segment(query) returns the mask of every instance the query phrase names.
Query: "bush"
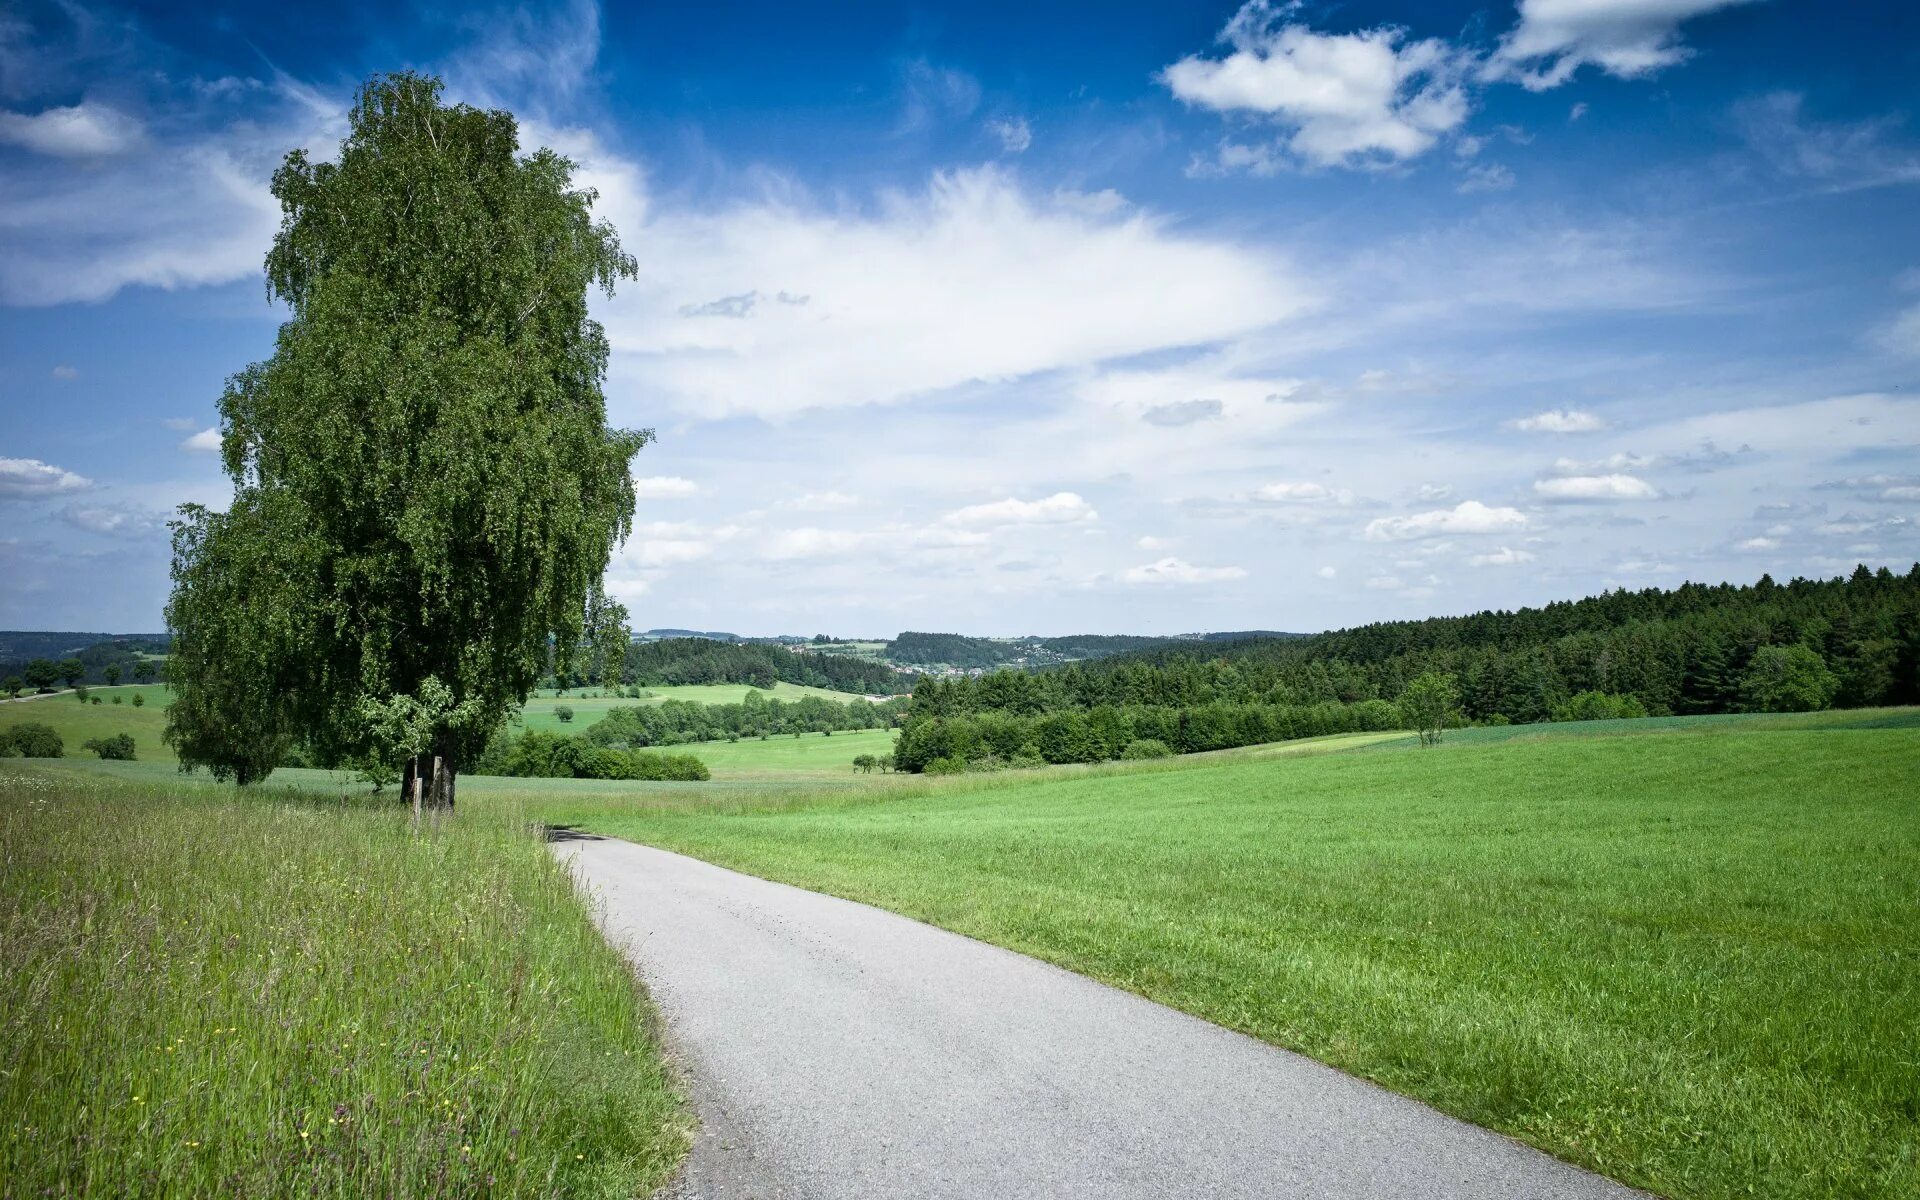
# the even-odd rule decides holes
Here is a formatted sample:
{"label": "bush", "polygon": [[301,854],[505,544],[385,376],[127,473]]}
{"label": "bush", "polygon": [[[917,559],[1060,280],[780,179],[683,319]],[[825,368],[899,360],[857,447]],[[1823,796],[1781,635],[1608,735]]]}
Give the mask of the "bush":
{"label": "bush", "polygon": [[1740,685],[1741,706],[1745,711],[1768,712],[1813,711],[1828,708],[1839,690],[1840,682],[1817,652],[1803,645],[1763,647],[1756,652]]}
{"label": "bush", "polygon": [[496,738],[473,768],[473,774],[519,777],[570,778],[655,781],[707,781],[711,776],[707,766],[696,757],[599,746],[581,737],[530,730],[516,738]]}
{"label": "bush", "polygon": [[554,710],[555,715],[560,722],[565,723],[570,723],[573,719],[574,715],[574,711],[570,706],[564,705],[559,705]]}
{"label": "bush", "polygon": [[135,759],[135,742],[131,735],[123,733],[110,736],[92,739],[83,743],[83,748],[94,751],[100,759],[130,761]]}
{"label": "bush", "polygon": [[0,733],[0,752],[10,756],[34,758],[58,758],[64,756],[64,744],[59,734],[52,728],[43,724],[28,722],[16,725]]}
{"label": "bush", "polygon": [[1015,754],[1007,760],[1007,766],[1011,769],[1032,769],[1047,766],[1046,760],[1037,753],[1027,749]]}
{"label": "bush", "polygon": [[1134,739],[1124,748],[1119,757],[1123,760],[1141,760],[1160,759],[1173,756],[1173,751],[1166,743],[1157,739]]}
{"label": "bush", "polygon": [[139,693],[134,693],[131,699],[132,706],[137,707],[143,706],[145,702],[143,694]]}
{"label": "bush", "polygon": [[116,693],[112,698],[112,703],[117,705],[123,703],[123,697]]}
{"label": "bush", "polygon": [[924,765],[922,773],[929,775],[955,775],[964,773],[967,768],[965,760],[961,758],[952,756],[944,756],[930,760]]}
{"label": "bush", "polygon": [[97,695],[90,698],[93,705],[98,705],[102,703],[101,699]]}
{"label": "bush", "polygon": [[1611,694],[1598,691],[1584,691],[1555,706],[1551,713],[1551,721],[1560,722],[1638,718],[1647,716],[1646,709],[1633,694]]}

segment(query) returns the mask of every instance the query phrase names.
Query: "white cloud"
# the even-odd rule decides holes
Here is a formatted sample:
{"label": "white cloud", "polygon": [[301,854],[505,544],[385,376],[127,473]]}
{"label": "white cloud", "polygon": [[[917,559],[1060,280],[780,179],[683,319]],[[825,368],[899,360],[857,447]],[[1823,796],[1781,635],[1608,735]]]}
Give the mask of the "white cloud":
{"label": "white cloud", "polygon": [[1148,535],[1143,535],[1136,540],[1135,544],[1137,548],[1144,550],[1156,550],[1169,548],[1173,543],[1172,539]]}
{"label": "white cloud", "polygon": [[653,476],[649,477],[637,477],[633,480],[636,497],[643,499],[683,498],[696,494],[699,490],[698,485],[686,478],[675,476]]}
{"label": "white cloud", "polygon": [[1220,36],[1232,49],[1223,57],[1188,56],[1161,71],[1159,78],[1181,101],[1223,113],[1252,113],[1270,118],[1290,131],[1282,142],[1289,153],[1316,167],[1400,161],[1423,153],[1466,119],[1470,103],[1460,83],[1467,58],[1440,39],[1407,41],[1403,31],[1389,26],[1347,34],[1319,34],[1300,24],[1281,24],[1277,18],[1295,11],[1290,4],[1277,12],[1266,0],[1249,0],[1228,23]]}
{"label": "white cloud", "polygon": [[1403,580],[1396,576],[1383,575],[1368,578],[1363,585],[1370,590],[1401,590],[1406,586]]}
{"label": "white cloud", "polygon": [[1589,104],[1583,101],[1574,103],[1569,110],[1568,122],[1576,122],[1582,119],[1589,110]]}
{"label": "white cloud", "polygon": [[1534,491],[1543,498],[1552,501],[1566,501],[1645,500],[1658,498],[1660,494],[1657,489],[1638,477],[1616,473],[1604,475],[1567,476],[1535,480]]}
{"label": "white cloud", "polygon": [[36,499],[81,491],[91,487],[91,481],[75,473],[35,459],[19,458],[0,458],[0,499]]}
{"label": "white cloud", "polygon": [[131,540],[143,540],[164,536],[167,518],[166,514],[113,505],[68,505],[58,514],[62,520],[73,527],[89,532]]}
{"label": "white cloud", "polygon": [[843,510],[857,506],[860,500],[854,495],[829,490],[817,493],[807,493],[794,498],[777,502],[775,508],[800,512],[822,512]]}
{"label": "white cloud", "polygon": [[1657,465],[1661,461],[1653,457],[1623,452],[1617,452],[1602,458],[1589,460],[1577,460],[1565,457],[1556,459],[1553,468],[1555,473],[1563,475],[1577,475],[1639,470]]}
{"label": "white cloud", "polygon": [[219,453],[222,445],[222,435],[217,427],[210,427],[194,434],[180,443],[180,448],[193,453]]}
{"label": "white cloud", "polygon": [[1522,431],[1537,432],[1568,433],[1591,432],[1606,428],[1605,422],[1595,414],[1575,409],[1563,409],[1546,411],[1513,421],[1513,427]]}
{"label": "white cloud", "polygon": [[1465,168],[1463,180],[1456,186],[1456,192],[1463,194],[1508,190],[1513,186],[1516,180],[1512,171],[1504,165],[1492,163],[1469,166]]}
{"label": "white cloud", "polygon": [[1780,543],[1777,539],[1761,536],[1756,536],[1739,542],[1736,548],[1745,552],[1759,552],[1777,549]]}
{"label": "white cloud", "polygon": [[1254,493],[1254,498],[1261,501],[1276,503],[1332,503],[1342,505],[1352,504],[1353,494],[1348,489],[1334,489],[1315,482],[1277,482],[1258,487]]}
{"label": "white cloud", "polygon": [[1364,536],[1369,541],[1407,540],[1447,534],[1483,534],[1528,528],[1529,521],[1525,514],[1512,507],[1492,507],[1470,499],[1454,507],[1405,516],[1375,518],[1365,527]]}
{"label": "white cloud", "polygon": [[1679,41],[1679,26],[1689,19],[1753,0],[1520,0],[1520,22],[1503,39],[1484,72],[1490,78],[1516,80],[1531,90],[1546,90],[1566,82],[1580,66],[1590,64],[1618,78],[1640,78],[1685,60],[1693,53]]}
{"label": "white cloud", "polygon": [[986,130],[998,138],[1006,152],[1015,154],[1025,152],[1032,145],[1032,132],[1030,124],[1024,117],[1017,116],[1010,118],[993,120],[986,123]]}
{"label": "white cloud", "polygon": [[1338,573],[1336,568],[1332,566],[1323,566],[1317,569],[1316,574],[1320,579],[1330,580],[1335,579]]}
{"label": "white cloud", "polygon": [[78,369],[70,365],[60,364],[51,369],[51,376],[56,379],[65,382],[77,379],[79,375]]}
{"label": "white cloud", "polygon": [[1454,493],[1454,488],[1450,485],[1430,482],[1421,484],[1416,491],[1415,498],[1423,502],[1440,502],[1451,498]]}
{"label": "white cloud", "polygon": [[986,529],[1014,525],[1047,525],[1083,522],[1097,520],[1097,513],[1078,493],[1060,492],[1039,500],[1025,501],[1014,498],[961,508],[946,515],[943,519],[944,524],[967,529]]}
{"label": "white cloud", "polygon": [[1920,155],[1909,142],[1894,140],[1902,121],[1891,116],[1848,122],[1824,122],[1811,119],[1804,112],[1804,96],[1793,92],[1777,92],[1741,101],[1731,109],[1736,127],[1759,159],[1780,176],[1813,181],[1834,192],[1920,181]]}
{"label": "white cloud", "polygon": [[60,158],[93,159],[119,154],[137,144],[142,138],[142,127],[138,121],[108,106],[89,101],[69,107],[50,108],[33,115],[0,110],[0,143],[19,145],[41,154]]}
{"label": "white cloud", "polygon": [[1920,357],[1920,305],[1915,305],[1899,313],[1876,332],[1874,341],[1889,351],[1903,356]]}
{"label": "white cloud", "polygon": [[1473,555],[1468,560],[1469,564],[1477,567],[1514,565],[1534,561],[1536,555],[1523,549],[1514,549],[1503,545],[1495,552]]}
{"label": "white cloud", "polygon": [[[1080,367],[1150,351],[1210,343],[1281,321],[1305,308],[1308,296],[1266,252],[1170,230],[1161,218],[1134,208],[1098,213],[1055,196],[1032,195],[1004,170],[986,168],[937,174],[924,194],[887,193],[872,213],[822,207],[781,196],[719,210],[651,206],[631,166],[598,158],[591,144],[562,147],[592,165],[580,182],[601,188],[609,214],[630,244],[649,246],[647,273],[604,309],[615,356],[611,392],[646,390],[703,419],[742,414],[781,417],[809,409],[893,402],[977,381],[1000,383],[1043,371]],[[808,304],[758,305],[742,318],[682,317],[681,306],[723,296],[781,292],[810,297]]]}
{"label": "white cloud", "polygon": [[1246,570],[1237,566],[1209,567],[1192,565],[1176,557],[1166,557],[1152,563],[1127,569],[1119,573],[1119,580],[1130,585],[1152,585],[1156,584],[1193,585],[1239,580],[1247,576]]}

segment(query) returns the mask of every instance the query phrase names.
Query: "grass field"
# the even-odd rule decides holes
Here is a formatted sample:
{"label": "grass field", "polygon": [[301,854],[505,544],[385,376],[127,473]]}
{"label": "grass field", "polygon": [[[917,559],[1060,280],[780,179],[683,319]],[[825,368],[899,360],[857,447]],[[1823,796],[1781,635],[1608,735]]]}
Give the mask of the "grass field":
{"label": "grass field", "polygon": [[753,810],[604,810],[556,792],[542,810],[774,879],[871,902],[1049,960],[1319,1058],[1613,1176],[1673,1197],[1885,1197],[1920,1193],[1920,803],[1912,784],[1920,765],[1914,712],[1767,719],[1472,731],[1425,752],[1400,739],[1353,744],[1361,753],[1239,751],[1208,760],[969,777]]}
{"label": "grass field", "polygon": [[[93,755],[81,747],[86,740],[127,732],[135,739],[137,759],[173,762],[176,758],[161,736],[165,723],[165,706],[171,702],[171,693],[164,684],[88,688],[88,696],[102,698],[98,705],[78,700],[71,691],[48,695],[28,701],[0,703],[0,729],[27,722],[46,724],[61,734],[67,756]],[[131,701],[135,693],[142,696],[144,704],[136,708]],[[112,703],[115,696],[123,701],[118,704]]]}
{"label": "grass field", "polygon": [[[633,1197],[661,1182],[686,1145],[687,1123],[650,1037],[648,1011],[624,962],[595,932],[567,877],[504,797],[416,835],[398,813],[195,784],[129,785],[92,770],[0,764],[0,1194]],[[163,771],[139,762],[98,767]]]}

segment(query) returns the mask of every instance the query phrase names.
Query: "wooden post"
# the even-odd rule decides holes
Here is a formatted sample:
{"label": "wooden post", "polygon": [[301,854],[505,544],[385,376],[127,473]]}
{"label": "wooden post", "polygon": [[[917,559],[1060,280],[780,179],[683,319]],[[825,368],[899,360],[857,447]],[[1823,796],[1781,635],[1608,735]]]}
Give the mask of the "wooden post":
{"label": "wooden post", "polygon": [[422,805],[422,782],[418,770],[418,758],[415,756],[409,759],[409,773],[412,777],[411,790],[411,800],[413,821],[417,828],[420,820]]}

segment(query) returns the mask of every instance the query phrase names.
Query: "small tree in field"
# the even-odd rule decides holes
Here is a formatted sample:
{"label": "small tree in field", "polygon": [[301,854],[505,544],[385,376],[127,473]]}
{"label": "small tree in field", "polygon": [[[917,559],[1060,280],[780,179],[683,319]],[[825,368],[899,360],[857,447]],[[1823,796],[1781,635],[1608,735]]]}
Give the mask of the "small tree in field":
{"label": "small tree in field", "polygon": [[135,663],[133,670],[133,677],[136,682],[144,684],[152,682],[156,673],[154,665],[150,660],[143,659]]}
{"label": "small tree in field", "polygon": [[58,667],[60,678],[70,687],[76,687],[84,677],[86,672],[85,664],[76,657],[70,657],[60,661]]}
{"label": "small tree in field", "polygon": [[27,684],[38,691],[50,690],[60,677],[59,666],[53,660],[42,658],[30,660],[24,670],[24,677]]}
{"label": "small tree in field", "polygon": [[112,663],[103,668],[103,676],[107,685],[112,686],[117,685],[122,675],[122,666],[117,663]]}
{"label": "small tree in field", "polygon": [[142,707],[145,703],[143,694],[137,692],[132,695],[130,703],[135,707]]}
{"label": "small tree in field", "polygon": [[554,710],[555,715],[558,720],[563,723],[571,723],[574,717],[574,711],[569,705],[557,705]]}
{"label": "small tree in field", "polygon": [[862,754],[855,757],[852,761],[857,772],[864,773],[872,773],[877,764],[876,756],[869,754]]}
{"label": "small tree in field", "polygon": [[1829,707],[1839,689],[1840,682],[1817,652],[1803,645],[1763,647],[1756,652],[1740,684],[1741,707],[1747,711],[1766,712],[1814,711]]}
{"label": "small tree in field", "polygon": [[17,699],[20,693],[25,688],[25,682],[18,674],[5,678],[4,687],[10,699]]}
{"label": "small tree in field", "polygon": [[1452,676],[1435,672],[1426,672],[1409,682],[1399,701],[1399,707],[1405,727],[1416,730],[1424,747],[1438,744],[1445,728],[1454,720],[1459,701]]}
{"label": "small tree in field", "polygon": [[232,376],[220,403],[223,463],[236,491],[227,514],[187,507],[176,524],[169,677],[177,693],[167,731],[183,762],[246,779],[263,777],[297,739],[324,766],[404,753],[403,794],[451,806],[456,777],[548,669],[572,663],[592,591],[631,524],[635,497],[628,464],[652,434],[608,427],[603,391],[609,344],[588,310],[588,291],[638,273],[610,225],[592,219],[593,192],[573,187],[573,163],[546,149],[522,155],[512,114],[441,103],[440,81],[406,73],[373,78],[359,91],[335,162],[290,153],[272,179],[282,221],[266,261],[268,294],[290,310],[271,357]]}

